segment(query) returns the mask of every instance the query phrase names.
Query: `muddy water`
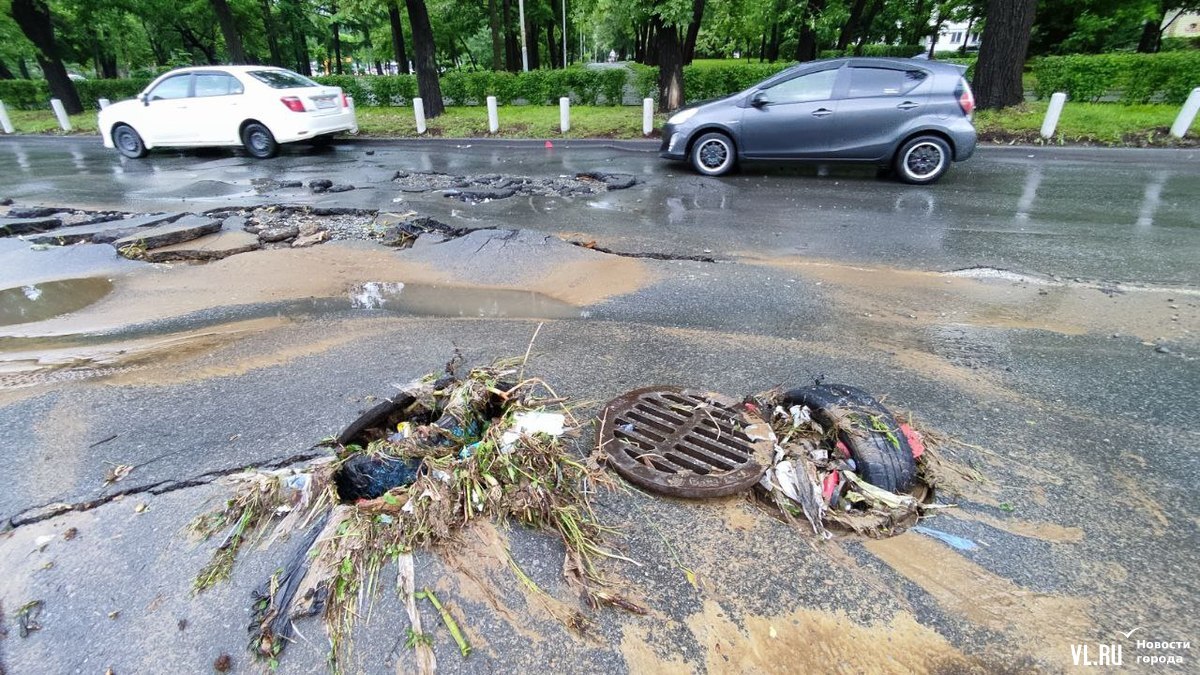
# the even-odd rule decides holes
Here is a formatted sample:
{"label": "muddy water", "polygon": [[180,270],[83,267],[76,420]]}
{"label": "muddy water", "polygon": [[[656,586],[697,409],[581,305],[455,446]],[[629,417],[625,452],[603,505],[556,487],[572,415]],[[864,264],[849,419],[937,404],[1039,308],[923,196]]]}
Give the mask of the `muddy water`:
{"label": "muddy water", "polygon": [[395,312],[420,316],[478,318],[532,318],[561,319],[580,318],[583,314],[578,307],[534,291],[476,288],[395,282],[367,282],[353,286],[350,292],[350,303],[354,309]]}
{"label": "muddy water", "polygon": [[110,293],[114,284],[107,278],[80,278],[32,284],[0,291],[0,326],[4,326],[41,321],[74,312],[93,304]]}

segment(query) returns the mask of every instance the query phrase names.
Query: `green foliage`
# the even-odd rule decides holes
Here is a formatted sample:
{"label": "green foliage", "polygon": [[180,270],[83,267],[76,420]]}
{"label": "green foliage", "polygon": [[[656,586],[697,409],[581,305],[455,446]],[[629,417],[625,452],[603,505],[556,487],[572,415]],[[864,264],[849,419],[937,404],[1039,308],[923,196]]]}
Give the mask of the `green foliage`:
{"label": "green foliage", "polygon": [[1200,86],[1200,52],[1180,51],[1155,54],[1128,54],[1078,55],[1040,58],[1032,67],[1037,80],[1036,91],[1039,98],[1045,98],[1055,92],[1066,92],[1072,101],[1096,101],[1108,95],[1119,95],[1122,103],[1145,103],[1156,99],[1169,103],[1182,103],[1193,88]]}
{"label": "green foliage", "polygon": [[635,63],[628,66],[632,71],[632,85],[636,94],[639,99],[650,98],[658,98],[658,68]]}
{"label": "green foliage", "polygon": [[150,83],[152,79],[100,79],[75,82],[81,101],[86,108],[99,110],[98,100],[104,98],[114,102],[136,98]]}
{"label": "green foliage", "polygon": [[792,63],[731,63],[712,65],[692,65],[684,67],[684,90],[687,101],[692,102],[723,97],[744,90],[765,79],[793,65]]}
{"label": "green foliage", "polygon": [[868,44],[863,46],[861,54],[856,54],[854,48],[841,50],[833,49],[821,50],[818,55],[820,59],[836,58],[850,56],[908,58],[926,51],[925,47],[919,44],[899,45],[875,44]]}
{"label": "green foliage", "polygon": [[50,96],[47,82],[43,80],[0,80],[0,99],[9,109],[32,110],[48,107]]}
{"label": "green foliage", "polygon": [[1162,39],[1160,51],[1165,52],[1193,50],[1200,50],[1200,37],[1167,37]]}

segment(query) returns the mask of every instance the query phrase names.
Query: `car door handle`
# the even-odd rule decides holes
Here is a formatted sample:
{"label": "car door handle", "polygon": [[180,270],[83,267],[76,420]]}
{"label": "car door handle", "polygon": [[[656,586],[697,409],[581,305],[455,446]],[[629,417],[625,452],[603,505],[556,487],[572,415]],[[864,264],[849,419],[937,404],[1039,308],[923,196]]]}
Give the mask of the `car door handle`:
{"label": "car door handle", "polygon": [[833,111],[825,108],[821,108],[811,112],[812,116],[820,118],[833,114]]}
{"label": "car door handle", "polygon": [[897,108],[904,110],[910,110],[919,107],[919,104],[910,101],[906,101],[898,105]]}

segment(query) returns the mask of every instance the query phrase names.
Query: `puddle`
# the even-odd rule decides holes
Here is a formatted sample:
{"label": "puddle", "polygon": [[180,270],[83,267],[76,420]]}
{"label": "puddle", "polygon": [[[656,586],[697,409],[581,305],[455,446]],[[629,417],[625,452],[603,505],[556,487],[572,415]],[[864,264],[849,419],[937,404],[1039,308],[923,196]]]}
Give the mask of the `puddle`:
{"label": "puddle", "polygon": [[578,307],[536,292],[515,290],[472,288],[393,282],[368,282],[354,285],[349,293],[352,308],[375,311],[379,310],[424,316],[443,317],[497,318],[533,318],[556,319],[581,318],[587,316]]}
{"label": "puddle", "polygon": [[0,326],[4,326],[39,321],[70,313],[91,305],[107,295],[113,288],[112,282],[104,278],[81,278],[40,283],[0,290]]}

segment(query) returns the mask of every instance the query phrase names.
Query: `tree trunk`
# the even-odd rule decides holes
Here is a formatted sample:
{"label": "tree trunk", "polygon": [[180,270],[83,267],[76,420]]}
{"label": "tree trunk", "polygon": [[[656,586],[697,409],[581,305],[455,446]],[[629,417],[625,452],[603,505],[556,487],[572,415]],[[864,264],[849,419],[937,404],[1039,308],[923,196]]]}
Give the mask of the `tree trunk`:
{"label": "tree trunk", "polygon": [[546,37],[548,50],[547,53],[550,68],[559,68],[560,64],[557,55],[556,44],[554,30],[555,23],[551,21],[546,24]]}
{"label": "tree trunk", "polygon": [[68,114],[78,114],[84,111],[74,83],[69,78],[56,44],[50,10],[44,0],[12,0],[11,15],[24,34],[38,50],[37,60],[47,80],[52,97],[57,98],[62,102]]}
{"label": "tree trunk", "polygon": [[818,54],[817,37],[814,27],[814,23],[825,10],[826,0],[808,0],[800,15],[800,23],[797,33],[798,37],[795,57],[797,61],[803,62],[815,60]]}
{"label": "tree trunk", "polygon": [[409,74],[408,59],[406,52],[402,20],[397,3],[399,0],[390,0],[388,6],[390,27],[392,36],[393,56],[397,64],[399,74]]}
{"label": "tree trunk", "polygon": [[249,62],[245,53],[239,32],[238,32],[235,19],[226,0],[210,0],[211,4],[216,15],[225,41],[230,63],[235,64],[245,64]]}
{"label": "tree trunk", "polygon": [[340,24],[336,21],[331,24],[332,40],[332,44],[334,55],[334,65],[333,72],[339,75],[344,74],[343,71],[340,29]]}
{"label": "tree trunk", "polygon": [[959,50],[961,54],[966,54],[970,41],[970,37],[975,21],[975,17],[970,15],[964,35],[963,42]]}
{"label": "tree trunk", "polygon": [[[659,108],[664,111],[670,111],[682,107],[684,100],[683,65],[682,43],[677,27],[659,25],[658,30],[658,54],[660,99]],[[655,21],[661,21],[656,17]]]}
{"label": "tree trunk", "polygon": [[27,80],[32,79],[31,75],[24,57],[18,57],[18,71],[21,76],[21,79]]}
{"label": "tree trunk", "polygon": [[839,35],[836,48],[844,51],[858,33],[859,29],[859,25],[867,0],[854,0],[850,10],[850,14]]}
{"label": "tree trunk", "polygon": [[989,0],[987,10],[987,20],[974,76],[973,87],[979,109],[996,109],[1021,103],[1024,99],[1022,80],[1023,68],[1026,58],[1037,4],[1037,0]]}
{"label": "tree trunk", "polygon": [[419,93],[423,101],[426,118],[433,118],[445,111],[441,92],[435,50],[435,43],[425,0],[405,0],[412,30],[414,57]]}
{"label": "tree trunk", "polygon": [[683,48],[683,60],[685,65],[689,64],[693,61],[695,53],[695,48],[700,28],[702,23],[705,6],[705,0],[693,0],[693,5],[692,18],[688,26],[687,33]]}
{"label": "tree trunk", "polygon": [[499,11],[495,0],[488,0],[489,24],[491,37],[492,57],[491,67],[493,71],[498,71],[503,69],[503,40],[500,29],[500,20]]}
{"label": "tree trunk", "polygon": [[539,33],[539,27],[537,21],[527,20],[527,45],[529,69],[536,70],[540,68],[539,42],[537,37]]}
{"label": "tree trunk", "polygon": [[8,67],[2,59],[0,59],[0,79],[5,80],[9,80],[16,79],[12,71]]}
{"label": "tree trunk", "polygon": [[512,18],[512,0],[502,0],[502,17],[504,25],[505,49],[505,61],[506,69],[511,72],[519,72],[522,66],[520,52],[520,48],[517,34],[514,30],[514,22]]}
{"label": "tree trunk", "polygon": [[1157,21],[1146,21],[1143,26],[1143,30],[1136,51],[1140,53],[1156,53],[1159,49],[1161,45],[1161,37],[1162,31],[1161,27],[1165,19],[1167,9],[1163,9]]}
{"label": "tree trunk", "polygon": [[872,35],[871,31],[876,18],[882,7],[883,0],[877,0],[869,7],[860,23],[860,36],[855,48],[855,55],[861,55],[865,45]]}
{"label": "tree trunk", "polygon": [[940,34],[942,23],[943,23],[939,14],[939,18],[935,22],[932,28],[932,32],[930,34],[930,44],[928,56],[931,60],[935,58],[936,47],[937,43],[940,38]]}
{"label": "tree trunk", "polygon": [[275,28],[275,21],[272,15],[270,0],[260,0],[261,10],[265,34],[267,39],[271,65],[282,67],[283,61]]}

